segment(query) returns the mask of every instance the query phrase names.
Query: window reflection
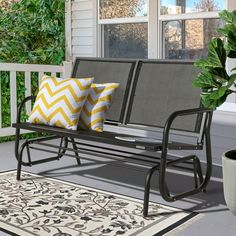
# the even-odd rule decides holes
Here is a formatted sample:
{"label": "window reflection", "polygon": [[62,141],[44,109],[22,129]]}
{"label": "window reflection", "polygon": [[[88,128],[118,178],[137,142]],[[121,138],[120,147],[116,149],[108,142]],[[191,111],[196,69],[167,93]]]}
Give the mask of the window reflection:
{"label": "window reflection", "polygon": [[195,12],[201,12],[216,11],[223,10],[225,7],[225,0],[161,0],[161,15],[172,14],[179,14]]}
{"label": "window reflection", "polygon": [[104,57],[121,58],[147,58],[148,30],[147,23],[137,23],[133,24],[120,24],[108,25],[104,25]]}
{"label": "window reflection", "polygon": [[147,4],[148,0],[100,0],[100,19],[108,19],[126,17],[146,16],[147,16],[148,6]]}
{"label": "window reflection", "polygon": [[215,29],[222,26],[222,21],[218,19],[198,19],[194,20],[183,20],[167,21],[163,22],[164,48],[164,54],[166,59],[194,59],[203,58],[207,56],[207,50],[209,41],[213,37],[220,37],[219,33],[217,33]]}

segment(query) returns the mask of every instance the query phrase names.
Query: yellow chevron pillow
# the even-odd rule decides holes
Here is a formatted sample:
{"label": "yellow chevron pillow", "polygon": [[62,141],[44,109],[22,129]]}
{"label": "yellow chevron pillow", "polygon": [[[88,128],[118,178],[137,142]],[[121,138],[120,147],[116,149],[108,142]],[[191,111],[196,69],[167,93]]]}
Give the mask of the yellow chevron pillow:
{"label": "yellow chevron pillow", "polygon": [[105,116],[108,109],[111,103],[112,96],[115,90],[115,89],[119,87],[119,83],[106,83],[102,84],[92,84],[87,100],[84,105],[81,113],[78,125],[78,128],[85,129],[96,130],[94,131],[102,132],[103,130],[103,124],[105,120]]}
{"label": "yellow chevron pillow", "polygon": [[61,127],[69,129],[76,130],[77,128],[80,113],[89,93],[93,78],[89,78],[75,79],[71,78],[65,79],[47,76],[45,75],[42,80],[36,100],[32,111],[27,122],[39,124],[44,124]]}

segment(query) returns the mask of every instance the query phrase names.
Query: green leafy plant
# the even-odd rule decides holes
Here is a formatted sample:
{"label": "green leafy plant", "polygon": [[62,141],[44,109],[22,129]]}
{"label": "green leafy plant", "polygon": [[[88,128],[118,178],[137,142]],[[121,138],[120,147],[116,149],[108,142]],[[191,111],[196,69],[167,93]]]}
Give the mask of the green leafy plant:
{"label": "green leafy plant", "polygon": [[[0,9],[0,62],[16,63],[47,64],[52,64],[56,65],[61,64],[65,57],[65,0],[19,0],[6,9]],[[6,127],[10,126],[10,76],[8,72],[1,72],[0,75],[2,118],[2,127]],[[24,77],[22,73],[17,73],[17,99],[18,103],[22,101],[25,96],[25,92]],[[33,95],[37,92],[38,86],[37,74],[33,72],[31,80],[31,87]],[[5,138],[0,138],[0,142],[15,139],[12,137],[7,137]],[[28,134],[23,137],[29,137],[33,134]],[[24,120],[28,117],[24,114]]]}
{"label": "green leafy plant", "polygon": [[12,5],[9,11],[0,10],[0,61],[4,62],[8,62],[46,64],[59,64],[64,60],[65,52],[64,20],[65,16],[65,0],[22,0]]}
{"label": "green leafy plant", "polygon": [[[236,73],[232,73],[229,75],[226,70],[226,61],[227,57],[232,58],[236,58],[236,11],[230,12],[226,10],[219,13],[220,18],[225,22],[224,27],[217,30],[219,32],[225,37],[225,41],[220,38],[214,38],[209,42],[208,51],[208,57],[205,59],[201,59],[195,62],[195,66],[202,70],[201,72],[193,82],[193,86],[198,87],[202,89],[201,97],[202,99],[202,103],[205,107],[214,108],[219,106],[224,103],[228,95],[236,92],[234,89],[236,86],[235,82],[236,80]],[[232,72],[235,70],[233,68]]]}

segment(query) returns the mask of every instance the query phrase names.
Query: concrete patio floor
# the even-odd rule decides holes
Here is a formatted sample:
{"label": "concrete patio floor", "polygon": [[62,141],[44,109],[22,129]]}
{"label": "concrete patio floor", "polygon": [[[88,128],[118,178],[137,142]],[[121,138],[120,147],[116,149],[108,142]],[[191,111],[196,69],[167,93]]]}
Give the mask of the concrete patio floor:
{"label": "concrete patio floor", "polygon": [[[117,163],[109,161],[105,163],[101,163],[93,161],[82,161],[83,165],[79,167],[73,158],[65,157],[59,161],[43,164],[29,168],[23,168],[23,170],[38,174],[41,174],[60,179],[112,192],[142,199],[145,173],[146,169],[140,166],[135,168],[129,165],[130,168],[125,168],[121,164],[117,165]],[[207,192],[198,194],[193,197],[172,203],[165,202],[159,195],[157,183],[157,176],[153,178],[152,185],[153,186],[150,199],[155,202],[161,203],[167,205],[189,210],[201,213],[194,223],[184,226],[180,231],[171,233],[171,235],[183,236],[200,236],[221,236],[223,235],[232,236],[236,235],[236,226],[235,222],[236,218],[226,207],[223,195],[222,180],[219,176],[217,177],[213,177],[207,189]],[[14,155],[14,142],[9,142],[7,143],[0,144],[0,171],[16,169],[16,161]],[[169,177],[170,188],[177,191],[180,191],[190,184],[188,180],[189,178],[179,173],[171,173]],[[34,154],[34,157],[42,157],[42,153],[39,152]],[[214,167],[216,172],[220,173],[221,171],[219,167]],[[0,231],[0,235],[9,235]]]}

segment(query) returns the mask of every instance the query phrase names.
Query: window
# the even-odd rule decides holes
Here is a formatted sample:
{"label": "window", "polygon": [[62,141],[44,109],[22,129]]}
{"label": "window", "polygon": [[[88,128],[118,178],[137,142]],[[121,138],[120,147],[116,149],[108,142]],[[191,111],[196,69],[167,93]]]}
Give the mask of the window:
{"label": "window", "polygon": [[102,46],[102,50],[101,55],[105,57],[120,58],[118,57],[135,58],[147,58],[148,56],[148,0],[99,0],[99,23],[101,30],[102,34],[102,38],[101,42]]}
{"label": "window", "polygon": [[160,53],[162,58],[169,59],[194,59],[203,58],[207,56],[208,41],[212,38],[220,35],[216,32],[216,28],[221,27],[222,23],[218,17],[218,11],[223,10],[225,5],[224,0],[161,0],[160,3],[159,22],[161,34],[162,35]]}
{"label": "window", "polygon": [[104,57],[121,58],[129,57],[132,58],[147,58],[148,55],[147,50],[147,23],[128,23],[124,24],[112,24],[104,25]]}
{"label": "window", "polygon": [[[117,58],[144,58],[183,59],[190,59],[194,60],[206,57],[209,40],[213,37],[221,36],[214,30],[222,26],[222,21],[219,19],[218,12],[224,9],[234,10],[236,7],[236,0],[98,0],[98,8],[99,42],[98,46],[99,56]],[[228,101],[235,102],[235,96],[232,96]],[[227,65],[230,67],[230,60]]]}
{"label": "window", "polygon": [[208,42],[212,37],[219,36],[215,29],[222,26],[222,22],[219,19],[218,12],[226,8],[226,0],[99,0],[99,14],[98,21],[101,33],[100,42],[101,47],[100,56],[117,58],[121,57],[134,58],[146,58],[183,59],[196,59],[206,57],[207,53]]}
{"label": "window", "polygon": [[99,11],[100,19],[110,19],[117,18],[136,17],[142,17],[147,16],[147,0],[100,0],[100,6]]}
{"label": "window", "polygon": [[162,26],[163,32],[163,43],[164,47],[163,52],[163,57],[170,59],[194,59],[203,58],[207,56],[208,43],[210,39],[214,36],[219,36],[215,29],[221,26],[221,21],[218,19],[192,19],[190,20],[180,20],[164,21]]}
{"label": "window", "polygon": [[218,11],[224,9],[225,5],[225,4],[224,0],[161,0],[160,14],[163,15],[176,14],[180,14],[198,12],[207,12]]}

